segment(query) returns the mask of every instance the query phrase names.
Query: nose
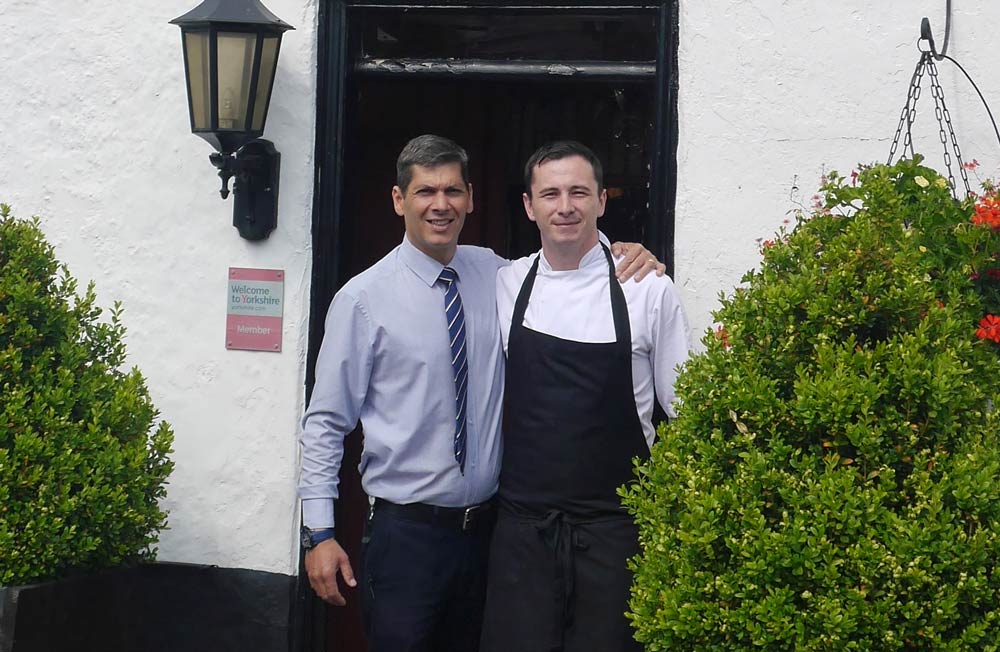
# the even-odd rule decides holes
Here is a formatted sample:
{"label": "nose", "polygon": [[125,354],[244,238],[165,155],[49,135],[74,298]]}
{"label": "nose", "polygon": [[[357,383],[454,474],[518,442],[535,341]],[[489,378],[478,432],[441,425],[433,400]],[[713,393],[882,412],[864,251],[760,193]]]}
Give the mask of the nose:
{"label": "nose", "polygon": [[559,195],[557,206],[557,211],[563,215],[572,213],[574,209],[573,205],[568,194],[564,193]]}
{"label": "nose", "polygon": [[446,194],[443,192],[437,192],[435,195],[431,205],[431,208],[435,211],[441,212],[442,211],[447,211],[449,207]]}

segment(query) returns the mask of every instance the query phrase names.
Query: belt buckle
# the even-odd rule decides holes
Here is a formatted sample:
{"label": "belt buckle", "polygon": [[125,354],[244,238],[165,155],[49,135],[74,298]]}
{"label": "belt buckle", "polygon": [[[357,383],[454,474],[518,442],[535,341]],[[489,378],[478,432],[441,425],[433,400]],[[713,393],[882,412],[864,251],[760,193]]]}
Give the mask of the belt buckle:
{"label": "belt buckle", "polygon": [[481,505],[475,505],[465,509],[462,524],[462,531],[468,531],[471,527],[474,516],[482,507]]}

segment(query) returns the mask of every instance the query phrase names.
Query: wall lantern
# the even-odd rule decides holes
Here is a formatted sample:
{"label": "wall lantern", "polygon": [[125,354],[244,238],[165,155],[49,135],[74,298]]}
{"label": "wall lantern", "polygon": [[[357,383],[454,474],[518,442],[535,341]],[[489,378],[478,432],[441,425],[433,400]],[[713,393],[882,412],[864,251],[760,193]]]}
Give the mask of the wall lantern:
{"label": "wall lantern", "polygon": [[181,28],[191,130],[216,148],[209,158],[222,180],[221,196],[224,200],[229,194],[229,179],[234,177],[234,210],[233,223],[242,237],[251,240],[264,240],[276,226],[280,155],[270,141],[262,139],[283,32],[294,28],[276,17],[258,0],[205,0],[199,6],[170,22]]}

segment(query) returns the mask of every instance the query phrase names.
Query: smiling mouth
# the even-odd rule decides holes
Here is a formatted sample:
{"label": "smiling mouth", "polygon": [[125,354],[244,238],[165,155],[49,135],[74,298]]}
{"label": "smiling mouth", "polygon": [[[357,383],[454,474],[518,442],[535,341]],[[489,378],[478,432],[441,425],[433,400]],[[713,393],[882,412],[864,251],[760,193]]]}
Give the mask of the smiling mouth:
{"label": "smiling mouth", "polygon": [[437,218],[435,219],[430,219],[426,220],[430,225],[438,227],[442,227],[450,225],[454,220],[453,218]]}

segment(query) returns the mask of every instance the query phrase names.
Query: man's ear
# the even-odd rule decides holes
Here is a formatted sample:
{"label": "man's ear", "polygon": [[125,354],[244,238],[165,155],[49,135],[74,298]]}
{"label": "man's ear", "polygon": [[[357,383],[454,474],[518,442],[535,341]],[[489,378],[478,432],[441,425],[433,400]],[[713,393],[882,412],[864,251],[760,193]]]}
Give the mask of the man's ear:
{"label": "man's ear", "polygon": [[468,195],[468,205],[467,214],[473,213],[474,208],[473,193],[473,187],[471,182],[467,183]]}
{"label": "man's ear", "polygon": [[606,207],[607,195],[607,190],[603,189],[600,194],[599,198],[599,202],[600,206],[597,216],[599,218],[603,216],[605,212]]}
{"label": "man's ear", "polygon": [[531,204],[531,198],[527,193],[523,193],[522,198],[526,214],[530,221],[536,221]]}
{"label": "man's ear", "polygon": [[398,216],[404,216],[403,205],[403,198],[404,200],[403,191],[397,186],[393,186],[391,193],[394,209]]}

